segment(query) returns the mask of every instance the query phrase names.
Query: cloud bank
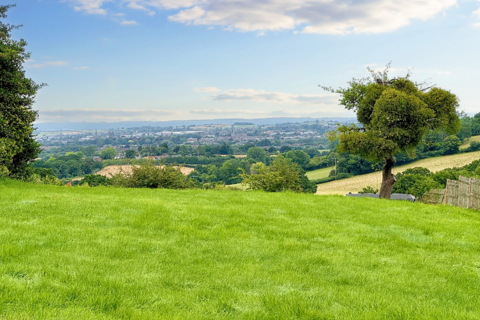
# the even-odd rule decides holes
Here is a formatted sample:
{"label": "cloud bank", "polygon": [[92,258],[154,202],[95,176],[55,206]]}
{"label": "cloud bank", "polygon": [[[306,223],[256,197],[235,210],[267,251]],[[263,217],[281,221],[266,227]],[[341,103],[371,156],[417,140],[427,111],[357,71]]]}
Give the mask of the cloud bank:
{"label": "cloud bank", "polygon": [[44,110],[39,112],[39,122],[100,122],[107,121],[105,122],[124,121],[138,121],[163,120],[167,117],[177,116],[181,115],[181,112],[168,110],[146,110],[124,109],[119,110],[101,109],[58,109],[56,110]]}
{"label": "cloud bank", "polygon": [[281,0],[245,0],[241,1],[221,0],[68,0],[74,4],[74,9],[89,14],[96,14],[103,15],[107,14],[106,4],[112,3],[136,10],[143,10],[152,16],[155,12],[150,9],[165,10],[176,10],[168,19],[172,21],[189,25],[217,26],[230,30],[263,32],[268,31],[292,30],[305,33],[342,35],[349,34],[391,32],[409,24],[413,21],[431,19],[437,14],[457,4],[457,0],[405,0],[401,1],[391,0]]}
{"label": "cloud bank", "polygon": [[193,89],[195,92],[204,93],[220,92],[221,90],[215,87],[197,87]]}
{"label": "cloud bank", "polygon": [[[46,62],[34,64],[29,64],[25,67],[30,68],[40,68],[50,66],[64,66],[68,64],[66,61],[48,61],[50,62]],[[29,61],[26,62],[33,62],[33,60]]]}
{"label": "cloud bank", "polygon": [[234,118],[242,118],[247,119],[258,118],[281,117],[307,117],[354,116],[344,109],[332,108],[334,109],[317,108],[313,109],[309,108],[305,110],[297,109],[277,109],[269,111],[246,109],[239,108],[233,109],[227,109],[215,108],[213,109],[198,109],[187,111],[155,110],[128,110],[122,109],[118,110],[106,109],[68,109],[46,110],[39,110],[39,116],[38,123],[47,123],[52,122],[61,123],[76,122],[109,122],[132,121],[159,121],[180,120],[203,119]]}
{"label": "cloud bank", "polygon": [[317,105],[327,105],[336,104],[338,101],[338,97],[336,94],[314,95],[300,95],[278,92],[268,92],[263,90],[245,89],[235,89],[231,90],[227,90],[222,93],[210,96],[209,99],[216,101],[223,101],[227,102],[238,101],[249,101],[267,103],[304,104]]}

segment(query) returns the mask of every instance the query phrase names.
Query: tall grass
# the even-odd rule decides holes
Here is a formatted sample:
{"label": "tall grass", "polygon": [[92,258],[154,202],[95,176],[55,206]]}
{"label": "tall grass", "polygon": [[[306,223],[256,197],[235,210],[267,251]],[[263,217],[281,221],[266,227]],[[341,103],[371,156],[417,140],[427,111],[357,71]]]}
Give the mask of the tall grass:
{"label": "tall grass", "polygon": [[13,319],[478,319],[480,302],[480,216],[478,212],[455,208],[379,200],[283,193],[188,190],[165,190],[65,187],[33,185],[14,181],[1,181],[0,189],[0,318]]}

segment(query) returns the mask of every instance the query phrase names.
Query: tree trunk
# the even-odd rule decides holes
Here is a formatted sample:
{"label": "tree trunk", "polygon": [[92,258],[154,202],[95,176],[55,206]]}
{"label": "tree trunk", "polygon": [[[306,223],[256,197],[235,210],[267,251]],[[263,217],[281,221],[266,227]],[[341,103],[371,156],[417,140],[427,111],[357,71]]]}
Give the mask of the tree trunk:
{"label": "tree trunk", "polygon": [[396,180],[395,175],[392,174],[392,169],[395,163],[395,160],[392,156],[384,161],[382,172],[382,182],[379,197],[381,198],[390,199],[391,193],[392,195],[393,186]]}

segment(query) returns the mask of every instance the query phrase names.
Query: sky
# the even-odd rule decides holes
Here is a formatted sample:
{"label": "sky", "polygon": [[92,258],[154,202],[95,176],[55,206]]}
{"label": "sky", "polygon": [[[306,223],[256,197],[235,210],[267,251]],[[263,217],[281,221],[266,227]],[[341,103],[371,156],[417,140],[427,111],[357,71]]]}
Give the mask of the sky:
{"label": "sky", "polygon": [[391,61],[391,77],[403,76],[411,69],[413,81],[425,81],[455,93],[460,99],[460,109],[472,115],[480,111],[480,78],[480,1],[474,0],[189,0],[17,0],[16,7],[9,9],[7,23],[24,25],[13,33],[13,39],[26,39],[31,57],[24,65],[27,77],[48,85],[39,91],[34,108],[39,111],[39,122],[157,121],[232,118],[303,117],[353,117],[353,113],[338,104],[338,96],[324,91],[318,86],[346,87],[349,80],[368,76],[367,67],[380,70]]}

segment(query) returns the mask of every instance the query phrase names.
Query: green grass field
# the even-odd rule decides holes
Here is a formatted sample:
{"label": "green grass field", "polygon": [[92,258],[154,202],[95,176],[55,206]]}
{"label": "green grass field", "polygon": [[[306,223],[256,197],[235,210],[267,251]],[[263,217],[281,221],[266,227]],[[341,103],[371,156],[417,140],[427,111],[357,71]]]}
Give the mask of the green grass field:
{"label": "green grass field", "polygon": [[283,193],[189,190],[185,191],[41,186],[0,180],[0,318],[5,319],[480,319],[480,212],[458,208],[381,200]]}
{"label": "green grass field", "polygon": [[329,174],[333,167],[329,167],[327,168],[319,169],[307,172],[306,175],[307,176],[309,180],[314,180],[319,179],[326,178],[330,175]]}

